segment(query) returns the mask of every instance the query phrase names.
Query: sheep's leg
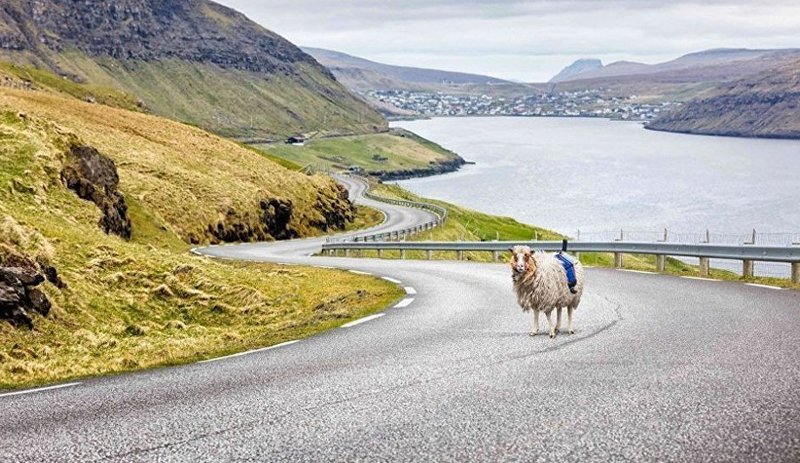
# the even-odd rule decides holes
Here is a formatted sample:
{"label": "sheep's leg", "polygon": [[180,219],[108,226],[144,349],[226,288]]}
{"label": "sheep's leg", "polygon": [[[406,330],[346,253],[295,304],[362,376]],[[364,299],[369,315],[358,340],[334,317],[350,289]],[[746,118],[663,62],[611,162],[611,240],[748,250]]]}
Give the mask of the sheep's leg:
{"label": "sheep's leg", "polygon": [[535,309],[533,309],[533,317],[531,329],[530,336],[535,336],[538,332],[538,328],[539,324],[538,322],[539,314],[539,310]]}
{"label": "sheep's leg", "polygon": [[556,334],[553,323],[552,322],[552,310],[547,312],[546,311],[547,321],[548,321],[549,333],[550,338],[555,338]]}
{"label": "sheep's leg", "polygon": [[557,309],[557,313],[555,331],[556,334],[560,333],[561,322],[562,318],[562,307],[558,307]]}
{"label": "sheep's leg", "polygon": [[571,334],[575,334],[575,332],[573,328],[573,317],[574,307],[572,306],[568,306],[568,333]]}

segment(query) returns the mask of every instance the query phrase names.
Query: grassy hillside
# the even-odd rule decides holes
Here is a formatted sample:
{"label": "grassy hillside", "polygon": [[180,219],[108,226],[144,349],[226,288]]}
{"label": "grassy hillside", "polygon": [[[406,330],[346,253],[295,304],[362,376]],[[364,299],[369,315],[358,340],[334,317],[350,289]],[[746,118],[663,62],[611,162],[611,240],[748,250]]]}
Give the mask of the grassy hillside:
{"label": "grassy hillside", "polygon": [[140,202],[181,239],[194,243],[220,242],[227,239],[217,233],[217,228],[245,227],[252,234],[239,239],[271,239],[257,230],[261,212],[260,203],[264,200],[277,199],[291,204],[291,216],[285,231],[287,236],[306,236],[342,226],[351,213],[349,204],[343,198],[346,193],[332,180],[324,176],[309,176],[283,168],[257,152],[190,126],[168,120],[39,92],[9,89],[2,92],[2,105],[33,117],[50,121],[114,159],[120,171],[122,189],[126,195]]}
{"label": "grassy hillside", "polygon": [[321,170],[345,170],[352,166],[358,166],[374,176],[406,176],[439,173],[457,168],[463,161],[458,155],[416,135],[404,130],[394,129],[389,133],[318,139],[310,141],[303,146],[297,146],[285,144],[274,144],[256,145],[264,151],[302,165],[309,165]]}
{"label": "grassy hillside", "polygon": [[222,135],[243,139],[280,139],[298,132],[315,131],[337,134],[372,132],[386,128],[383,117],[338,83],[329,71],[288,41],[256,24],[238,12],[207,0],[106,0],[90,2],[63,2],[48,0],[33,3],[20,0],[9,0],[0,11],[0,58],[19,65],[51,71],[70,80],[120,90],[132,95],[153,113],[193,124]]}
{"label": "grassy hillside", "polygon": [[[340,271],[284,267],[271,265],[221,263],[188,254],[189,242],[219,241],[212,229],[256,230],[265,213],[259,203],[275,198],[292,203],[292,213],[286,229],[292,236],[308,236],[352,222],[354,214],[338,186],[326,177],[309,176],[284,168],[259,153],[184,124],[44,92],[0,86],[0,266],[26,261],[38,268],[55,267],[63,284],[44,282],[41,287],[54,306],[48,316],[33,315],[34,330],[0,321],[0,389],[89,375],[102,374],[186,362],[305,336],[383,307],[402,295],[395,286],[379,280]],[[60,177],[69,148],[75,144],[90,145],[115,161],[132,228],[130,241],[105,233],[98,226],[101,210],[65,187]],[[366,225],[379,219],[372,210],[355,218]]]}

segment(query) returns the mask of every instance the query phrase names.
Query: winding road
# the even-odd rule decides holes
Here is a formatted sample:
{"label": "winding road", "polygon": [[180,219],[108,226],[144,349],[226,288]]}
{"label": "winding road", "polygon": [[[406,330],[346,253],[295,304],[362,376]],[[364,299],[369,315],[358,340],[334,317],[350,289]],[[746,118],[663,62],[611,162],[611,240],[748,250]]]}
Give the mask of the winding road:
{"label": "winding road", "polygon": [[[493,264],[310,257],[325,239],[312,239],[287,242],[210,247],[198,251],[216,257],[338,267],[385,277],[408,288],[405,300],[376,316],[287,345],[190,365],[87,380],[71,386],[0,397],[0,462],[38,461],[572,461],[800,461],[800,293],[738,284],[595,268],[587,269],[587,292],[576,314],[577,335],[528,337],[529,318],[516,307],[507,266]],[[380,230],[401,228],[428,220],[428,212],[374,203],[361,197],[362,184],[348,180],[354,199],[382,209],[388,218]]]}

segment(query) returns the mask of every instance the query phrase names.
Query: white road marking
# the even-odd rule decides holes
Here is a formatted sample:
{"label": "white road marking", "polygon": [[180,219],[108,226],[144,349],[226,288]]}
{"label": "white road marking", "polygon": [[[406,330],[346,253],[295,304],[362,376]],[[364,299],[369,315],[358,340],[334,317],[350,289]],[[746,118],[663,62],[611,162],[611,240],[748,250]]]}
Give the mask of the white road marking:
{"label": "white road marking", "polygon": [[697,277],[691,276],[680,276],[683,278],[696,280],[707,281],[718,282],[722,280],[720,280],[713,279],[709,278]]}
{"label": "white road marking", "polygon": [[617,269],[617,270],[625,272],[635,273],[648,274],[652,275],[656,274],[654,272],[637,270],[629,269]]}
{"label": "white road marking", "polygon": [[412,287],[405,287],[405,290],[407,294],[412,295],[417,294],[417,291]]}
{"label": "white road marking", "polygon": [[381,278],[389,282],[397,284],[401,284],[402,282],[399,280],[389,277],[383,277]]}
{"label": "white road marking", "polygon": [[393,307],[397,308],[402,308],[406,307],[411,304],[414,300],[414,298],[408,298],[404,299]]}
{"label": "white road marking", "polygon": [[74,383],[70,383],[52,386],[39,388],[0,394],[0,397],[12,396],[32,393],[63,388],[76,386],[81,384],[79,381]]}
{"label": "white road marking", "polygon": [[764,288],[776,290],[782,290],[783,288],[775,286],[761,284],[751,283],[745,283],[745,284],[750,286]]}
{"label": "white road marking", "polygon": [[203,360],[196,363],[207,363],[227,359],[246,355],[254,353],[259,352],[270,350],[289,345],[299,342],[301,340],[293,340],[271,346],[266,347],[238,353],[216,358]]}
{"label": "white road marking", "polygon": [[316,266],[316,268],[323,269],[334,269],[334,267],[326,266]]}
{"label": "white road marking", "polygon": [[355,274],[364,275],[372,275],[371,273],[367,272],[360,271],[356,270],[347,270],[350,272]]}
{"label": "white road marking", "polygon": [[381,317],[385,315],[384,313],[380,313],[361,318],[342,325],[342,328],[347,328],[351,327],[370,321]]}

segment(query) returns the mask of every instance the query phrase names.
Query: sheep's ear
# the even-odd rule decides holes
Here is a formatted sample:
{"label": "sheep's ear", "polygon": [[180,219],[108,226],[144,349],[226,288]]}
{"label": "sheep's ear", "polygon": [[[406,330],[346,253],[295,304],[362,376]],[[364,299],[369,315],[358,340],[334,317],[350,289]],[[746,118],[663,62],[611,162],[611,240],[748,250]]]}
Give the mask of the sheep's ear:
{"label": "sheep's ear", "polygon": [[509,247],[508,250],[510,252],[513,254],[514,253],[514,249],[513,247]]}

